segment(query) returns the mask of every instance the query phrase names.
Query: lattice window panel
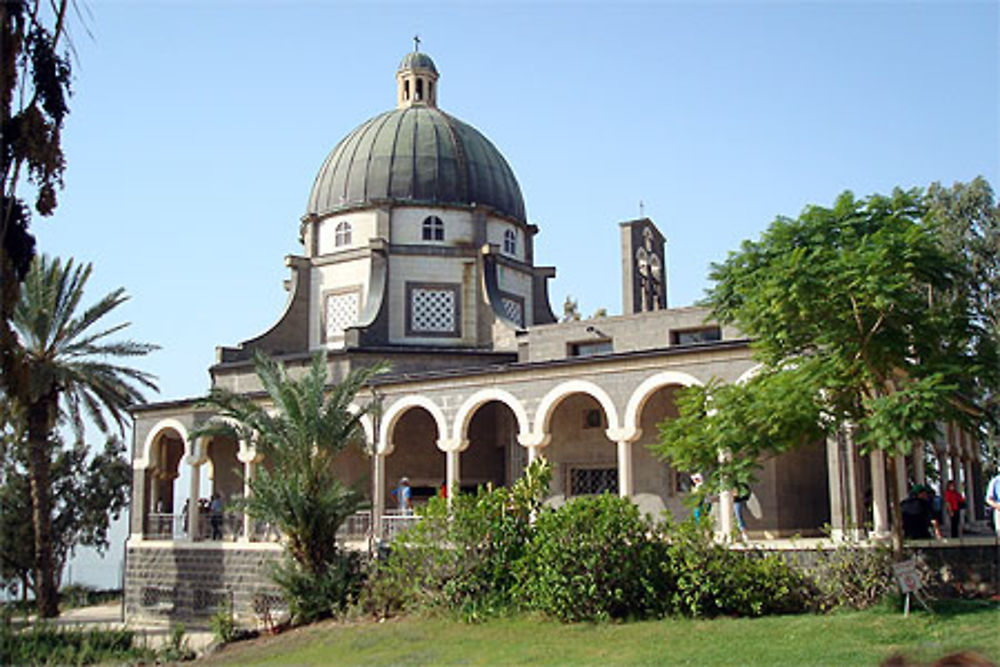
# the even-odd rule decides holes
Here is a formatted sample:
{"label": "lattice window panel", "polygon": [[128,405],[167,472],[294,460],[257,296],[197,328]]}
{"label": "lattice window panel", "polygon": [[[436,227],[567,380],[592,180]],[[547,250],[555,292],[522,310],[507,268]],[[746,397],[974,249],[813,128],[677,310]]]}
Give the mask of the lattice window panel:
{"label": "lattice window panel", "polygon": [[520,326],[524,326],[523,304],[519,301],[511,298],[503,297],[501,301],[503,311],[506,317],[516,323]]}
{"label": "lattice window panel", "polygon": [[224,590],[218,590],[202,589],[198,588],[193,590],[193,607],[195,610],[218,609],[222,608],[230,602],[230,595],[228,591]]}
{"label": "lattice window panel", "polygon": [[141,588],[140,601],[141,607],[174,607],[175,592],[174,588],[155,586],[149,586]]}
{"label": "lattice window panel", "polygon": [[456,319],[456,292],[450,289],[440,289],[420,287],[416,287],[411,290],[410,298],[411,302],[411,330],[415,333],[449,334],[457,332]]}
{"label": "lattice window panel", "polygon": [[570,470],[570,496],[600,494],[605,492],[618,494],[618,469],[613,468],[574,468]]}
{"label": "lattice window panel", "polygon": [[346,328],[356,323],[359,309],[359,292],[354,291],[337,294],[331,294],[326,297],[326,338],[330,339],[342,337]]}

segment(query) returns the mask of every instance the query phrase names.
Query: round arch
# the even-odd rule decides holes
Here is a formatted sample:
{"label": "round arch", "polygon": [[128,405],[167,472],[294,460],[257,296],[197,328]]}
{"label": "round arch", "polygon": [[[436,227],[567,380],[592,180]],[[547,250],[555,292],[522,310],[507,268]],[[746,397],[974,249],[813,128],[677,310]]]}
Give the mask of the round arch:
{"label": "round arch", "polygon": [[703,386],[703,382],[689,374],[677,371],[664,371],[653,375],[647,378],[635,389],[630,397],[625,411],[623,427],[626,441],[635,441],[640,437],[639,420],[644,406],[651,396],[658,390],[666,386],[677,385],[685,387],[694,386]]}
{"label": "round arch", "polygon": [[570,380],[554,387],[542,399],[536,411],[534,426],[534,438],[543,439],[549,428],[551,418],[555,410],[564,399],[574,394],[585,394],[595,399],[600,405],[608,419],[608,431],[616,430],[619,426],[618,412],[613,402],[607,392],[593,382],[581,380]]}
{"label": "round arch", "polygon": [[430,414],[436,425],[438,432],[438,440],[443,439],[448,433],[445,416],[441,408],[427,397],[420,395],[407,395],[392,404],[384,415],[379,434],[378,454],[390,454],[394,447],[391,437],[396,425],[405,412],[413,408],[423,408]]}
{"label": "round arch", "polygon": [[476,392],[463,402],[456,415],[452,435],[452,442],[465,442],[469,425],[476,411],[485,404],[494,401],[499,402],[507,406],[514,413],[518,426],[518,436],[527,435],[530,431],[530,426],[527,411],[517,398],[505,390],[493,388],[487,388]]}
{"label": "round arch", "polygon": [[735,383],[739,385],[747,382],[759,374],[764,367],[763,364],[757,363],[738,377]]}
{"label": "round arch", "polygon": [[[372,414],[369,412],[361,416],[359,420],[364,433],[366,448],[370,447],[374,447],[375,440],[374,428]],[[357,415],[361,412],[362,407],[352,402],[347,409],[352,415]]]}
{"label": "round arch", "polygon": [[172,430],[180,436],[183,444],[185,456],[189,457],[193,454],[192,445],[187,428],[178,420],[171,418],[167,418],[159,421],[151,428],[143,444],[140,457],[133,460],[133,469],[147,469],[154,462],[152,453],[154,443],[163,435],[165,431]]}

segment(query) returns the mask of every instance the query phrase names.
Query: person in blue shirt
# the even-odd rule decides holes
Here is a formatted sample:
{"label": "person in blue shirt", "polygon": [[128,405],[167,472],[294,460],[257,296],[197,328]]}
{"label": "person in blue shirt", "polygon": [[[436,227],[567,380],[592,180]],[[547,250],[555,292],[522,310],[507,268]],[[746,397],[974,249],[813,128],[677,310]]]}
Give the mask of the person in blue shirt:
{"label": "person in blue shirt", "polygon": [[1000,470],[997,475],[992,478],[987,488],[985,500],[987,505],[993,510],[994,529],[999,538],[1000,536]]}
{"label": "person in blue shirt", "polygon": [[396,497],[400,514],[408,515],[412,513],[412,492],[408,478],[404,476],[400,480],[399,484],[392,492]]}

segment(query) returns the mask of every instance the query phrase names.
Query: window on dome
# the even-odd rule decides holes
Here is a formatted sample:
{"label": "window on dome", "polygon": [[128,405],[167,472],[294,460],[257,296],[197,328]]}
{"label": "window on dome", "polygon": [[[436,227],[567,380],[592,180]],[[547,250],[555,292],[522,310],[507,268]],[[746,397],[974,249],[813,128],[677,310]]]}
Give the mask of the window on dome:
{"label": "window on dome", "polygon": [[403,82],[404,92],[404,100],[408,101],[410,98],[410,88],[409,81],[407,80]]}
{"label": "window on dome", "polygon": [[423,221],[422,230],[422,239],[426,241],[444,241],[444,222],[437,216],[429,216]]}
{"label": "window on dome", "polygon": [[515,231],[507,228],[504,233],[504,238],[503,249],[504,253],[512,256],[517,254],[517,235]]}
{"label": "window on dome", "polygon": [[335,229],[335,247],[342,247],[351,245],[352,240],[351,236],[352,232],[350,223],[346,222],[339,222]]}
{"label": "window on dome", "polygon": [[416,81],[416,92],[415,99],[419,101],[423,99],[423,80],[419,78]]}

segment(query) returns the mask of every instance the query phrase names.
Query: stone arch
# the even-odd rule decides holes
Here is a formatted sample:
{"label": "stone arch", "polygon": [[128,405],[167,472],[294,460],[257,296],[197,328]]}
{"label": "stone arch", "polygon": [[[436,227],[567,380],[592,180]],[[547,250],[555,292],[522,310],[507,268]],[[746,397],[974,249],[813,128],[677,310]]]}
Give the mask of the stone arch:
{"label": "stone arch", "polygon": [[740,375],[735,382],[735,384],[744,384],[758,375],[764,367],[763,364],[755,364],[755,365]]}
{"label": "stone arch", "polygon": [[153,446],[166,431],[172,430],[178,434],[181,438],[186,456],[191,456],[192,443],[187,428],[178,420],[171,418],[167,418],[159,421],[151,428],[143,444],[140,456],[133,461],[133,469],[147,469],[153,462]]}
{"label": "stone arch", "polygon": [[[367,449],[369,447],[374,448],[375,443],[374,424],[371,412],[361,415],[360,423],[363,430]],[[347,409],[353,415],[357,415],[362,409],[362,407],[352,402]]]}
{"label": "stone arch", "polygon": [[536,411],[534,426],[535,437],[541,439],[549,430],[550,420],[555,410],[562,401],[573,394],[585,394],[597,401],[603,410],[608,420],[608,431],[617,430],[620,425],[617,409],[607,392],[593,382],[582,380],[569,380],[555,387],[543,397]]}
{"label": "stone arch", "polygon": [[448,431],[445,417],[443,412],[439,406],[427,397],[420,395],[407,395],[394,402],[385,413],[380,429],[378,447],[378,454],[390,454],[394,447],[392,439],[392,434],[399,420],[410,408],[422,408],[430,414],[436,425],[439,441],[447,436]]}
{"label": "stone arch", "polygon": [[703,382],[689,374],[677,371],[664,371],[653,375],[647,378],[635,389],[630,397],[625,411],[623,423],[624,440],[632,442],[638,439],[641,435],[639,423],[643,408],[651,396],[658,390],[666,386],[679,385],[684,387],[693,386],[703,386]]}
{"label": "stone arch", "polygon": [[530,425],[527,411],[517,398],[505,390],[494,388],[487,388],[476,392],[463,402],[455,417],[452,435],[453,442],[466,443],[462,446],[463,450],[467,444],[467,431],[472,418],[478,409],[487,403],[494,401],[504,404],[513,412],[517,421],[519,437],[530,433]]}

